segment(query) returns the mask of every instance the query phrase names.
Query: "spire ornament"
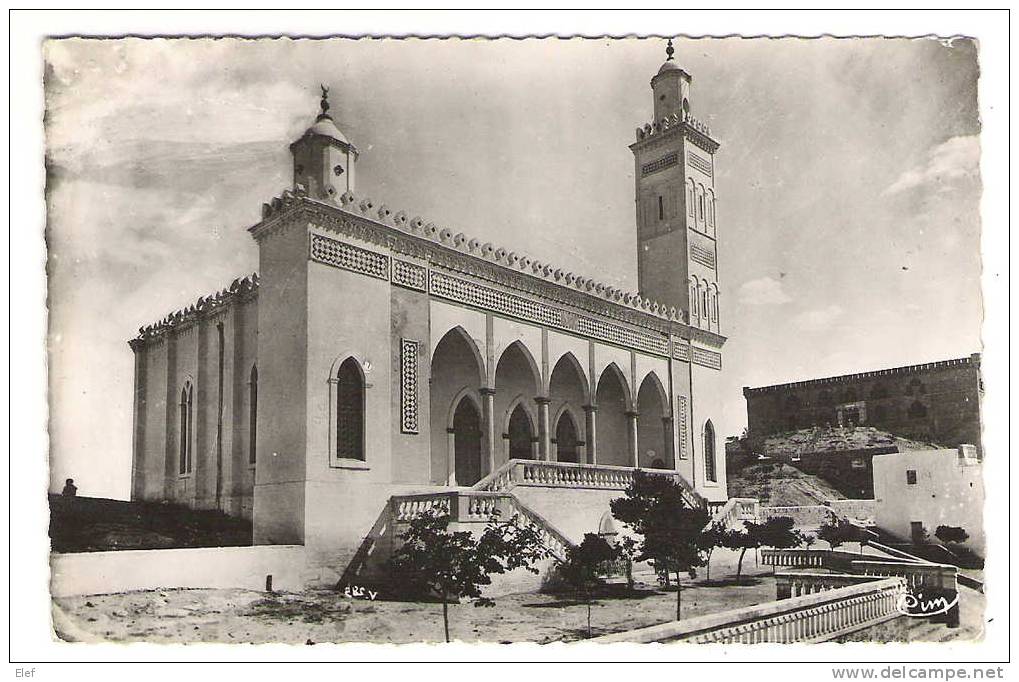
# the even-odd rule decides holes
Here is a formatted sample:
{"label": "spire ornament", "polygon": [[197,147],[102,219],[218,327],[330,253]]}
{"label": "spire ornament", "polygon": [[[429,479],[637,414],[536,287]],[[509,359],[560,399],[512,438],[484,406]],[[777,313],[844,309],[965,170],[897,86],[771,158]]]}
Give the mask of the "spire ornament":
{"label": "spire ornament", "polygon": [[674,53],[675,52],[671,38],[669,38],[667,44],[666,48],[667,60],[665,61],[672,61]]}
{"label": "spire ornament", "polygon": [[321,91],[320,112],[316,119],[318,121],[326,119],[332,120],[331,116],[328,112],[330,108],[330,105],[328,101],[329,88],[324,85],[320,85]]}

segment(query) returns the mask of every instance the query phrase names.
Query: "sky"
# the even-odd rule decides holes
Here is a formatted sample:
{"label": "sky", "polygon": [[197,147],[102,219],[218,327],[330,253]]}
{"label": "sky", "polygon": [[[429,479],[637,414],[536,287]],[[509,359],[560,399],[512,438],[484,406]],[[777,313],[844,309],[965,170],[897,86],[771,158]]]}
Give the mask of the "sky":
{"label": "sky", "polygon": [[[314,121],[321,82],[330,86],[331,114],[359,150],[357,193],[437,224],[632,291],[637,289],[632,153],[635,129],[651,119],[650,79],[665,58],[659,39],[395,40],[62,40],[46,42],[47,237],[49,301],[51,488],[75,477],[81,495],[127,498],[130,489],[133,356],[126,342],[145,325],[257,269],[257,248],[245,229],[259,221],[261,204],[291,185],[288,145]],[[977,104],[978,54],[975,42],[922,39],[678,39],[675,58],[693,77],[691,110],[722,143],[716,158],[720,302],[724,349],[724,413],[716,420],[722,435],[738,434],[747,423],[742,388],[966,356],[981,349],[979,121]]]}

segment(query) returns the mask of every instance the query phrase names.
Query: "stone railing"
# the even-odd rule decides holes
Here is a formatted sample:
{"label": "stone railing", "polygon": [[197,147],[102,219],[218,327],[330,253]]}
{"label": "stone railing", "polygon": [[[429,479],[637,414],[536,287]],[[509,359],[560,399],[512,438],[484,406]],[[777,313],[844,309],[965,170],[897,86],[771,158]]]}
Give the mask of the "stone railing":
{"label": "stone railing", "polygon": [[824,568],[830,570],[849,571],[853,561],[859,559],[860,555],[847,552],[819,549],[780,549],[762,548],[759,553],[759,561],[763,564],[777,567],[794,568]]}
{"label": "stone railing", "polygon": [[872,499],[845,499],[841,500],[828,500],[824,504],[831,509],[837,516],[852,519],[863,522],[871,522],[874,520],[876,505],[876,501]]}
{"label": "stone railing", "polygon": [[804,572],[792,572],[788,573],[775,573],[777,599],[786,599],[820,592],[825,590],[834,589],[875,581],[873,576],[845,574],[839,574]]}
{"label": "stone railing", "polygon": [[916,592],[924,592],[928,594],[949,592],[954,594],[957,590],[957,567],[945,564],[917,563],[890,561],[853,560],[849,568],[850,572],[860,575],[882,577],[896,576],[905,578],[911,591]]}
{"label": "stone railing", "polygon": [[[557,487],[588,489],[624,490],[632,483],[636,469],[632,467],[514,459],[507,462],[473,486],[477,491],[506,492],[517,486]],[[691,506],[705,508],[707,504],[706,500],[696,492],[682,476],[675,471],[656,469],[639,469],[646,474],[664,476],[676,481],[683,489],[684,498]]]}
{"label": "stone railing", "polygon": [[465,524],[484,524],[495,518],[506,523],[515,516],[522,522],[534,528],[541,538],[543,544],[555,558],[565,560],[570,541],[547,521],[524,505],[514,496],[504,492],[493,492],[468,489],[395,496],[390,499],[394,523],[407,523],[427,510],[449,515],[452,523]]}
{"label": "stone railing", "polygon": [[792,518],[796,527],[814,529],[819,528],[832,518],[834,513],[829,507],[822,505],[806,505],[802,506],[767,506],[761,508],[762,521],[775,517],[785,517]]}
{"label": "stone railing", "polygon": [[708,507],[711,519],[705,529],[716,523],[722,523],[726,529],[732,529],[737,527],[744,521],[758,522],[761,508],[758,498],[729,498],[726,502],[719,505],[710,503]]}
{"label": "stone railing", "polygon": [[893,577],[762,604],[601,637],[592,640],[603,643],[620,642],[636,642],[640,643],[681,641],[697,643],[814,643],[832,640],[901,616],[898,606],[907,589],[904,578]]}

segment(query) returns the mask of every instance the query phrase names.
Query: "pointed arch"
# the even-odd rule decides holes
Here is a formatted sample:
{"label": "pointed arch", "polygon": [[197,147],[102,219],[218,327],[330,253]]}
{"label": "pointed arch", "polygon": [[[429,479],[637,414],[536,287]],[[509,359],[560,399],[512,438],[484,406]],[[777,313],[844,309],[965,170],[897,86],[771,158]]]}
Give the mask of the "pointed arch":
{"label": "pointed arch", "polygon": [[591,401],[591,393],[588,378],[583,366],[575,356],[572,351],[566,351],[557,359],[549,377],[548,393],[551,395],[553,387],[553,381],[560,379],[567,381],[571,379],[575,379],[585,400]]}
{"label": "pointed arch", "polygon": [[509,404],[504,416],[504,426],[503,435],[506,447],[507,459],[534,459],[537,440],[537,420],[531,409],[526,396],[518,394]]}
{"label": "pointed arch", "polygon": [[706,481],[714,483],[717,482],[717,470],[716,441],[715,430],[711,419],[707,419],[704,424],[702,434],[702,450],[704,454],[704,468]]}
{"label": "pointed arch", "polygon": [[580,448],[583,444],[580,434],[580,423],[570,403],[565,403],[558,411],[553,420],[553,429],[556,457],[556,461],[575,463],[580,463]]}
{"label": "pointed arch", "polygon": [[463,326],[457,325],[447,330],[433,348],[432,357],[433,364],[439,352],[440,347],[444,345],[448,346],[452,344],[462,344],[470,353],[478,372],[478,385],[487,385],[488,381],[486,365],[484,358],[474,339]]}
{"label": "pointed arch", "polygon": [[464,389],[454,400],[449,415],[447,433],[451,434],[454,482],[461,486],[471,486],[483,476],[482,421],[480,403],[473,391]]}
{"label": "pointed arch", "polygon": [[633,400],[624,374],[615,363],[609,363],[602,372],[596,390],[597,420],[597,449],[598,463],[621,466],[633,466],[627,414],[633,410]]}
{"label": "pointed arch", "polygon": [[191,378],[187,376],[181,390],[179,406],[179,443],[178,474],[183,475],[191,474],[193,468],[193,450],[194,428],[193,424],[194,414],[194,385]]}
{"label": "pointed arch", "polygon": [[350,460],[365,461],[365,418],[366,382],[364,372],[359,361],[354,356],[348,356],[339,365],[330,379],[333,388],[332,415],[333,426],[330,430],[333,439],[332,456],[337,460]]}
{"label": "pointed arch", "polygon": [[646,414],[642,404],[642,396],[649,390],[654,392],[658,399],[661,409],[660,413],[655,415],[659,417],[667,417],[671,415],[669,397],[662,381],[655,370],[650,370],[644,377],[638,391],[638,410],[642,415]]}
{"label": "pointed arch", "polygon": [[619,382],[625,402],[625,410],[629,410],[633,408],[634,403],[630,387],[626,375],[621,369],[616,362],[610,362],[602,371],[598,381],[599,390],[609,375]]}
{"label": "pointed arch", "polygon": [[519,340],[515,340],[506,346],[502,351],[496,360],[495,369],[496,388],[499,389],[500,370],[504,360],[511,362],[511,358],[515,356],[521,358],[528,369],[533,380],[534,388],[534,395],[539,395],[543,383],[540,369],[533,356],[525,344]]}

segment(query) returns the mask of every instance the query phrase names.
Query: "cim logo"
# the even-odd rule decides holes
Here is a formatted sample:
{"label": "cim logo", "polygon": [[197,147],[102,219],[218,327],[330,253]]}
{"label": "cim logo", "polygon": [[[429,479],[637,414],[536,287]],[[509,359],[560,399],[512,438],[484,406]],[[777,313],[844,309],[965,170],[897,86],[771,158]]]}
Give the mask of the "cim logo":
{"label": "cim logo", "polygon": [[914,594],[907,592],[899,597],[896,605],[898,612],[911,617],[928,617],[947,613],[958,604],[959,598],[958,593],[951,601],[943,595],[931,598],[927,598],[921,593]]}

